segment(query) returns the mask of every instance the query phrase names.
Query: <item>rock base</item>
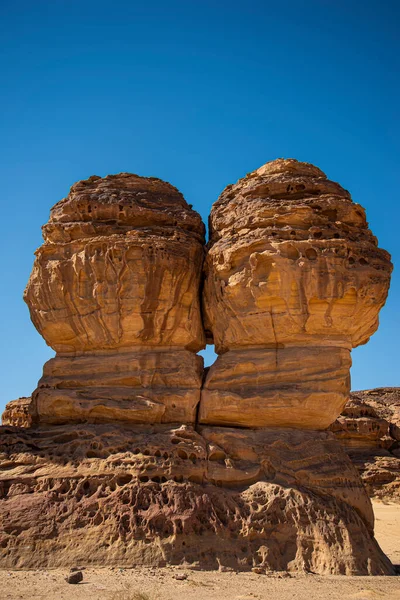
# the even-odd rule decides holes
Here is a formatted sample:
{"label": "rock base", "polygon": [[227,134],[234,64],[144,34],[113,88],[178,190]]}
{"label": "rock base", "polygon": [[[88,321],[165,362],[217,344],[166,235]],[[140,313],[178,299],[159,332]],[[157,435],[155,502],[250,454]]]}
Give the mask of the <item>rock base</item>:
{"label": "rock base", "polygon": [[59,424],[79,422],[128,422],[141,424],[146,423],[195,423],[196,407],[200,400],[200,391],[203,374],[203,358],[191,352],[183,349],[173,347],[166,349],[145,347],[138,349],[108,353],[86,353],[77,356],[73,355],[57,356],[45,363],[42,376],[32,396],[32,410],[34,421],[47,424]]}
{"label": "rock base", "polygon": [[0,540],[2,568],[46,568],[76,564],[118,566],[181,564],[207,569],[224,566],[240,570],[258,569],[326,574],[390,575],[395,572],[373,537],[373,511],[359,476],[332,433],[328,432],[268,429],[252,430],[206,427],[196,431],[193,427],[164,425],[131,427],[107,424],[83,424],[32,428],[1,427],[0,432]]}

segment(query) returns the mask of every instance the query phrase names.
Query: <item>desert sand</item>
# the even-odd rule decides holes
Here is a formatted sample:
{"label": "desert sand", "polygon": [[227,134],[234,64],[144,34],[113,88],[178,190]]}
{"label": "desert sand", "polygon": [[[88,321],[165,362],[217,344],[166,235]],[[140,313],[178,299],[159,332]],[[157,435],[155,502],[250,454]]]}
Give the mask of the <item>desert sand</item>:
{"label": "desert sand", "polygon": [[[272,574],[267,576],[254,573],[214,572],[195,571],[187,569],[169,567],[158,569],[136,568],[132,569],[92,568],[85,569],[83,582],[77,585],[68,585],[64,579],[68,573],[67,569],[24,571],[0,571],[0,600],[12,599],[33,600],[69,600],[73,599],[110,600],[272,600],[318,600],[322,598],[332,600],[400,600],[400,577],[356,577],[304,575],[290,576],[285,572]],[[382,548],[396,565],[400,563],[400,505],[374,502],[374,510],[376,518],[376,536]],[[188,577],[182,580],[174,579],[183,575]]]}

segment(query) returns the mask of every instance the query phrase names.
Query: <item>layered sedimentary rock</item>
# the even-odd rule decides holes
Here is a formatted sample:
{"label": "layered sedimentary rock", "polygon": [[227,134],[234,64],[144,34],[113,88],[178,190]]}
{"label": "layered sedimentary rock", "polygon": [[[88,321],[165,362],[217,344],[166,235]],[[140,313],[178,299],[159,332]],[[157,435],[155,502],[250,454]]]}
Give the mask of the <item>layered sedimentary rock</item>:
{"label": "layered sedimentary rock", "polygon": [[31,397],[22,397],[15,400],[8,402],[2,415],[2,425],[9,425],[19,427],[30,427],[32,424],[32,418],[31,414],[32,408],[32,404]]}
{"label": "layered sedimentary rock", "polygon": [[203,361],[194,353],[205,345],[199,303],[199,285],[203,255],[204,226],[199,215],[191,209],[177,189],[162,180],[122,173],[102,178],[94,176],[73,186],[68,196],[53,207],[49,221],[43,228],[44,244],[37,250],[35,263],[24,297],[29,307],[33,323],[49,345],[56,350],[57,356],[45,365],[43,375],[33,396],[35,417],[40,422],[53,423],[75,421],[193,422],[200,395]]}
{"label": "layered sedimentary rock", "polygon": [[256,431],[210,427],[197,432],[190,426],[173,427],[166,425],[128,427],[121,424],[79,424],[37,428],[33,430],[2,427],[0,434],[0,546],[2,550],[1,567],[31,568],[64,566],[73,564],[134,566],[143,565],[183,564],[206,568],[230,567],[235,569],[264,571],[283,570],[329,574],[394,574],[393,568],[373,538],[373,512],[358,474],[331,433],[277,429]]}
{"label": "layered sedimentary rock", "polygon": [[389,501],[400,502],[400,388],[377,388],[377,389],[361,391],[352,393],[350,401],[337,419],[330,427],[349,455],[353,463],[358,469],[370,497],[374,497]]}
{"label": "layered sedimentary rock", "polygon": [[202,395],[200,418],[201,423],[239,425],[251,427],[271,426],[296,427],[303,429],[326,429],[340,413],[348,399],[350,388],[350,348],[366,343],[378,326],[378,314],[386,299],[392,267],[388,253],[377,247],[377,241],[369,229],[363,208],[351,200],[350,194],[338,184],[328,180],[322,171],[307,163],[280,159],[267,164],[225,189],[210,211],[210,238],[205,266],[204,307],[206,329],[220,356],[209,371]]}
{"label": "layered sedimentary rock", "polygon": [[208,336],[213,336],[220,357],[208,372],[200,400],[203,372],[202,359],[195,354],[205,343],[199,300],[202,286],[203,224],[175,188],[157,179],[124,174],[102,178],[93,177],[72,187],[70,194],[53,208],[25,295],[34,325],[58,354],[47,363],[28,412],[33,420],[31,428],[6,426],[0,429],[0,543],[3,567],[38,568],[76,564],[117,565],[191,564],[199,567],[314,572],[322,574],[393,574],[393,568],[373,538],[373,511],[360,477],[332,432],[320,431],[334,421],[347,399],[351,347],[364,342],[377,326],[377,313],[385,300],[391,267],[388,255],[377,248],[361,208],[351,202],[350,196],[313,166],[293,161],[275,161],[225,191],[212,210],[204,295]]}

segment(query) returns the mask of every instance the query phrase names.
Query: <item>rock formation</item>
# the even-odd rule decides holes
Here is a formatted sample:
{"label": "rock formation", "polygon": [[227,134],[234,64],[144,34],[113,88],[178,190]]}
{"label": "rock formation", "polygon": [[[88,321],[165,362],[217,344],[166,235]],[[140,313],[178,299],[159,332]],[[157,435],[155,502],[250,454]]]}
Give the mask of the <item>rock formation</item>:
{"label": "rock formation", "polygon": [[189,564],[204,568],[230,567],[236,569],[308,571],[324,574],[388,574],[393,570],[372,537],[373,513],[360,478],[331,433],[288,430],[250,430],[211,427],[196,432],[192,426],[87,424],[38,427],[33,436],[29,429],[4,428],[0,440],[0,469],[8,469],[0,482],[0,542],[3,568],[37,568],[79,564],[132,566],[137,565]]}
{"label": "rock formation", "polygon": [[362,211],[345,191],[309,164],[281,160],[268,164],[226,190],[212,209],[203,298],[207,335],[214,340],[220,357],[207,373],[204,390],[202,360],[194,353],[205,344],[200,305],[204,226],[176,189],[160,180],[123,174],[79,182],[52,211],[25,295],[35,326],[58,354],[47,363],[31,404],[32,427],[3,426],[0,436],[0,542],[3,567],[33,568],[79,564],[135,565],[188,564],[200,567],[313,572],[324,574],[394,574],[393,568],[373,538],[373,511],[360,477],[332,432],[322,431],[337,418],[349,394],[350,348],[366,341],[377,326],[377,315],[386,298],[391,268],[388,254],[377,248]]}
{"label": "rock formation", "polygon": [[52,208],[49,222],[43,227],[44,244],[37,250],[35,263],[24,297],[29,307],[33,323],[57,355],[45,364],[43,375],[33,396],[33,416],[39,423],[64,423],[74,421],[130,421],[135,423],[194,422],[201,387],[203,364],[196,352],[204,346],[204,335],[200,315],[199,286],[203,254],[204,226],[199,215],[191,209],[176,188],[158,179],[122,173],[102,178],[94,176],[73,186],[68,196]]}
{"label": "rock formation", "polygon": [[225,189],[210,211],[210,238],[205,266],[204,304],[206,329],[220,356],[208,373],[203,392],[199,418],[202,423],[256,427],[294,427],[302,429],[325,429],[337,418],[348,399],[350,388],[350,348],[366,343],[378,326],[378,314],[386,299],[392,267],[388,253],[377,247],[377,241],[368,228],[363,208],[352,201],[349,193],[336,183],[329,181],[321,170],[307,163],[280,159],[267,164]]}
{"label": "rock formation", "polygon": [[336,421],[331,425],[330,429],[340,441],[354,464],[358,469],[369,495],[387,501],[400,501],[400,388],[377,388],[352,393],[350,400]]}
{"label": "rock formation", "polygon": [[8,402],[2,415],[2,425],[9,425],[19,427],[31,427],[32,423],[32,416],[31,418],[32,406],[31,397],[22,397],[15,400]]}
{"label": "rock formation", "polygon": [[[350,393],[350,399],[337,419],[329,428],[340,442],[356,467],[359,471],[364,484],[370,498],[375,498],[386,501],[400,502],[400,388],[377,388],[371,390],[359,391]],[[32,423],[31,415],[31,398],[19,398],[8,403],[2,416],[3,425],[10,425],[20,427],[31,427]],[[216,456],[211,453],[212,461]]]}

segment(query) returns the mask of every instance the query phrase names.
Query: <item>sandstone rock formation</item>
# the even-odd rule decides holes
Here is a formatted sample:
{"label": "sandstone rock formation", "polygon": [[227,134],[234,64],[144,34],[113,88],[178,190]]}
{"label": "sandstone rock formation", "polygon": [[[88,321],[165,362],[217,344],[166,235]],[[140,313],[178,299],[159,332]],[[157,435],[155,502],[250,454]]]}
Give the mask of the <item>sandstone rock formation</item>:
{"label": "sandstone rock formation", "polygon": [[[377,388],[372,390],[359,391],[350,393],[350,399],[339,417],[329,428],[340,442],[356,467],[359,471],[364,484],[370,498],[377,498],[385,501],[400,502],[400,388]],[[20,398],[8,403],[2,416],[2,424],[20,427],[31,427],[32,423],[31,412],[31,398]]]}
{"label": "sandstone rock formation", "polygon": [[400,502],[400,388],[378,388],[377,389],[355,392],[351,394],[351,398],[342,413],[330,428],[342,444],[354,464],[358,469],[369,495],[387,501]]}
{"label": "sandstone rock formation", "polygon": [[394,570],[372,537],[373,513],[358,474],[331,433],[288,430],[252,430],[209,427],[197,432],[191,426],[147,425],[78,424],[36,428],[34,436],[30,430],[4,427],[0,439],[0,513],[2,520],[0,530],[1,564],[3,568],[31,568],[63,566],[72,564],[133,566],[138,565],[188,564],[204,568],[229,567],[242,570],[282,570],[336,574],[391,574]]}
{"label": "sandstone rock formation", "polygon": [[280,159],[267,164],[225,189],[210,211],[210,239],[205,267],[204,303],[206,328],[220,356],[208,373],[203,392],[199,416],[202,423],[262,427],[297,427],[303,429],[325,429],[337,418],[349,398],[350,348],[366,343],[378,326],[378,314],[386,299],[392,267],[388,253],[377,247],[377,241],[368,228],[363,208],[352,201],[349,193],[336,183],[328,180],[322,171],[307,163]]}
{"label": "sandstone rock formation", "polygon": [[2,425],[9,425],[19,427],[31,427],[32,423],[32,418],[31,414],[32,406],[31,397],[22,397],[15,400],[8,402],[2,415]]}
{"label": "sandstone rock formation", "polygon": [[365,342],[377,326],[377,315],[386,298],[391,268],[388,254],[377,248],[361,207],[352,203],[349,194],[309,164],[281,160],[268,164],[224,192],[212,211],[204,293],[205,324],[220,356],[207,373],[203,390],[203,360],[195,354],[205,343],[200,304],[204,228],[199,217],[174,187],[157,179],[124,174],[79,182],[52,210],[25,295],[34,325],[58,354],[47,363],[27,414],[32,414],[32,427],[3,426],[0,431],[0,543],[3,567],[35,568],[79,564],[126,565],[189,564],[202,567],[313,572],[323,574],[394,574],[394,569],[373,538],[373,510],[359,475],[332,432],[321,431],[335,420],[348,397],[351,347]]}
{"label": "sandstone rock formation", "polygon": [[37,250],[35,263],[24,297],[29,307],[33,323],[58,356],[45,364],[43,376],[33,396],[35,418],[42,423],[59,423],[84,421],[181,422],[193,422],[200,397],[203,362],[195,353],[205,345],[200,313],[199,288],[203,254],[204,226],[199,215],[191,209],[176,188],[158,179],[122,173],[104,178],[94,176],[73,186],[68,196],[53,207],[49,221],[43,228],[44,244]]}

